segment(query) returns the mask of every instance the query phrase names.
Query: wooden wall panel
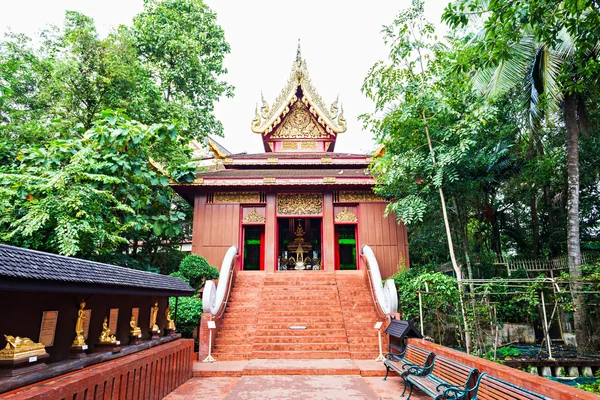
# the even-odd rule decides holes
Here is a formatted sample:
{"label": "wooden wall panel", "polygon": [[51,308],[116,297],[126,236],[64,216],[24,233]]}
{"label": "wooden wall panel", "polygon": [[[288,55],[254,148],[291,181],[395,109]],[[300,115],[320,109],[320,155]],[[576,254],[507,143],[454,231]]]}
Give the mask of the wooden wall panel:
{"label": "wooden wall panel", "polygon": [[210,265],[220,268],[224,256],[228,248],[232,245],[239,246],[240,204],[206,204],[206,194],[196,196],[194,215],[192,252],[206,258]]}
{"label": "wooden wall panel", "polygon": [[405,260],[405,265],[409,265],[407,236],[406,235],[406,228],[404,224],[398,224],[394,216],[384,217],[386,203],[361,203],[359,207],[359,237],[360,245],[368,245],[373,249],[380,267],[382,278],[388,278],[396,273],[400,257]]}

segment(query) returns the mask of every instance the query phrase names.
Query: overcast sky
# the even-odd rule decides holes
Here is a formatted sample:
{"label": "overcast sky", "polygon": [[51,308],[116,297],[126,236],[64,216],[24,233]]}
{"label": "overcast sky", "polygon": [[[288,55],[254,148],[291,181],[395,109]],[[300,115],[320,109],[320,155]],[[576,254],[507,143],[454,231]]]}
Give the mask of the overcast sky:
{"label": "overcast sky", "polygon": [[[261,91],[270,105],[286,83],[296,54],[297,40],[301,40],[302,56],[306,59],[313,84],[328,106],[339,94],[348,123],[348,130],[339,136],[336,147],[338,152],[368,152],[374,148],[371,133],[363,130],[357,118],[360,114],[372,111],[373,105],[359,90],[371,65],[388,55],[380,33],[382,25],[391,23],[399,10],[410,5],[410,0],[339,1],[327,0],[305,0],[301,2],[288,2],[273,0],[204,0],[217,14],[217,21],[223,28],[232,49],[225,62],[230,73],[224,78],[236,87],[234,98],[222,100],[216,107],[216,116],[223,122],[225,137],[216,139],[232,152],[248,151],[252,153],[264,151],[260,137],[249,129]],[[26,33],[31,36],[48,24],[62,25],[65,10],[77,10],[95,19],[97,27],[102,37],[119,24],[130,25],[133,16],[142,10],[143,0],[0,0],[0,29]],[[427,18],[438,26],[441,14],[448,0],[425,0]]]}

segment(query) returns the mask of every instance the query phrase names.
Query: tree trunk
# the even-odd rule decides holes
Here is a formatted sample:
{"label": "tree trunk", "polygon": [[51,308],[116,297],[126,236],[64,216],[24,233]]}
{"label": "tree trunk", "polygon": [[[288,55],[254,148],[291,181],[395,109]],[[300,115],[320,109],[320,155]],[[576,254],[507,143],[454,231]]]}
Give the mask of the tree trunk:
{"label": "tree trunk", "polygon": [[[539,225],[537,207],[537,200],[536,196],[537,192],[536,188],[532,185],[530,192],[530,208],[532,229],[533,243],[533,255],[536,260],[539,258],[540,252],[539,244],[540,242]],[[529,149],[529,155],[531,163],[535,162],[536,155],[536,151],[533,143],[535,139],[532,136]]]}
{"label": "tree trunk", "polygon": [[[454,251],[451,231],[449,223],[443,189],[440,185],[439,192],[443,215],[445,229],[447,237],[450,256],[457,279],[459,292],[460,306],[464,327],[465,337],[465,345],[467,354],[471,354],[471,340],[465,311],[463,298],[462,273],[462,268],[457,263]],[[433,165],[436,165],[435,155],[429,133],[427,119],[425,113],[425,109],[422,109],[422,116],[427,140]]]}
{"label": "tree trunk", "polygon": [[564,99],[564,116],[567,133],[568,191],[567,240],[567,245],[569,269],[571,279],[576,281],[572,283],[574,306],[574,323],[576,332],[577,350],[580,355],[590,354],[594,351],[587,325],[587,306],[582,292],[583,288],[579,281],[582,277],[580,243],[579,224],[579,189],[580,185],[579,176],[578,143],[579,128],[577,118],[577,96],[569,93]]}

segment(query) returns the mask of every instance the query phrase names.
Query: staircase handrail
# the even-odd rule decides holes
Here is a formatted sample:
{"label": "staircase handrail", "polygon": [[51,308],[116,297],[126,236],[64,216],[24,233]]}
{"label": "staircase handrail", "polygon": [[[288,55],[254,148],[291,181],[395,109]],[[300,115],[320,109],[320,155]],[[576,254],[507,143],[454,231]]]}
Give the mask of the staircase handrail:
{"label": "staircase handrail", "polygon": [[227,251],[224,257],[219,274],[218,286],[212,281],[207,281],[204,287],[202,299],[204,313],[212,314],[215,320],[220,318],[224,312],[230,295],[235,269],[238,254],[238,250],[236,246],[231,246]]}
{"label": "staircase handrail", "polygon": [[390,314],[397,313],[398,309],[398,295],[395,283],[393,279],[389,279],[383,284],[379,267],[377,260],[373,251],[368,245],[364,245],[361,249],[362,256],[367,268],[367,275],[369,279],[369,284],[376,309],[379,315],[384,317]]}

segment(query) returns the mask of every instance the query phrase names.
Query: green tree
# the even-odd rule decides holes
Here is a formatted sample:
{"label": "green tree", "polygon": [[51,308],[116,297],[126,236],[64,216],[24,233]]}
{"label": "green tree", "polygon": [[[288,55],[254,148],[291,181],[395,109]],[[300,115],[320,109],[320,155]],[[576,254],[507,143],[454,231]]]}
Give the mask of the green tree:
{"label": "green tree", "polygon": [[193,254],[190,254],[180,262],[178,273],[186,278],[194,289],[198,290],[203,287],[205,282],[212,279],[218,279],[219,275],[218,269],[210,265],[204,257]]}
{"label": "green tree", "polygon": [[[103,118],[95,122],[92,128],[81,134],[68,139],[55,139],[40,147],[35,145],[22,149],[17,157],[20,162],[1,175],[0,203],[5,207],[0,222],[3,241],[64,254],[91,257],[98,253],[115,252],[121,244],[127,245],[126,232],[151,232],[157,236],[175,236],[181,229],[181,224],[186,215],[182,209],[173,207],[173,193],[168,186],[170,180],[149,163],[153,147],[159,145],[183,146],[172,126],[159,124],[147,126],[110,111],[105,111]],[[193,172],[184,166],[188,175],[173,169],[174,174],[186,179],[193,179]]]}
{"label": "green tree", "polygon": [[[600,35],[597,28],[600,16],[597,5],[590,1],[517,0],[506,3],[475,0],[461,0],[454,4],[450,4],[442,17],[453,26],[464,26],[468,21],[467,14],[485,14],[484,33],[476,43],[479,53],[485,55],[486,60],[480,74],[483,81],[490,82],[486,91],[506,90],[518,86],[524,100],[523,105],[529,113],[534,132],[541,118],[558,110],[562,100],[563,118],[567,134],[568,210],[568,235],[567,244],[570,272],[573,279],[580,279],[582,275],[581,265],[579,199],[580,186],[579,163],[579,131],[586,128],[587,116],[585,100],[586,88],[597,86],[600,73],[599,53]],[[587,308],[580,286],[576,282],[573,287],[576,308],[575,323],[579,354],[586,354],[593,351],[590,333],[587,327]]]}
{"label": "green tree", "polygon": [[139,54],[147,65],[159,87],[165,102],[161,111],[163,115],[176,118],[180,123],[180,131],[189,137],[199,138],[209,134],[222,134],[222,125],[213,115],[214,103],[223,95],[232,96],[233,88],[219,78],[228,71],[223,67],[223,58],[230,50],[222,29],[216,22],[216,14],[210,10],[202,0],[144,0],[144,11],[135,17],[132,31]]}

